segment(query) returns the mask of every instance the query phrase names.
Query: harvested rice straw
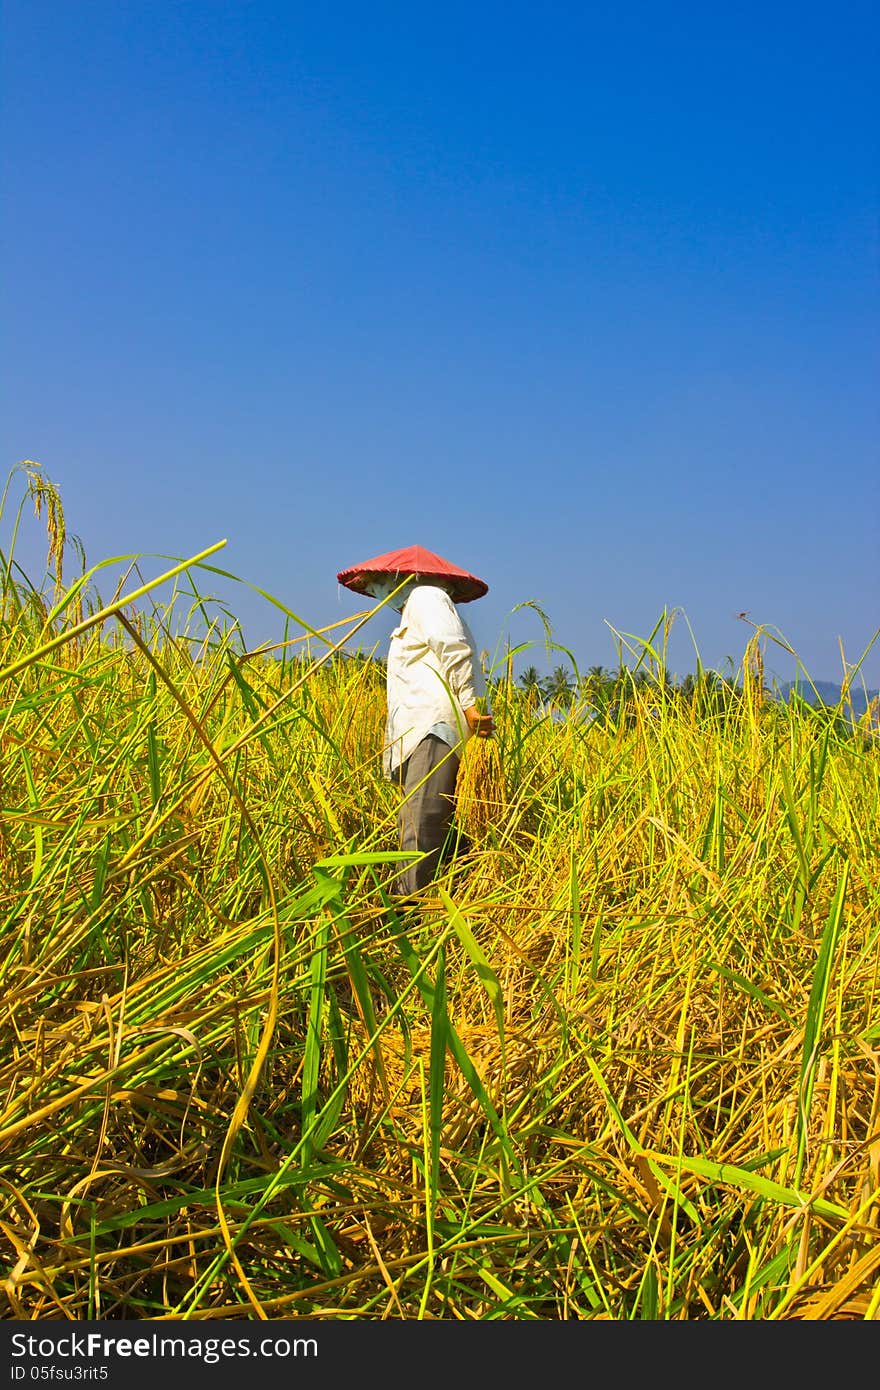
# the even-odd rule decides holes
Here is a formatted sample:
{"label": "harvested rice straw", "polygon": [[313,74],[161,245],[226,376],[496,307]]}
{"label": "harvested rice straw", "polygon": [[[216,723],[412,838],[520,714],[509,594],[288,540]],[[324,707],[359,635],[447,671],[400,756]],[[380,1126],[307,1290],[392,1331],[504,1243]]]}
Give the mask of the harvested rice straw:
{"label": "harvested rice straw", "polygon": [[[539,1039],[521,1031],[508,1032],[503,1049],[494,1027],[457,1021],[456,1029],[495,1109],[500,1113],[515,1109],[526,1102],[540,1081],[546,1062],[547,1037]],[[425,1072],[430,1070],[431,1029],[415,1025],[404,1038],[395,1028],[385,1028],[380,1039],[390,1115],[403,1134],[417,1136],[422,1122],[418,1060],[422,1060]],[[485,1114],[458,1065],[447,1064],[444,1088],[442,1144],[449,1149],[464,1146],[485,1122]],[[374,1071],[374,1054],[370,1053],[349,1081],[348,1095],[356,1112],[362,1113],[365,1107],[377,1104],[382,1093]],[[352,1025],[352,1038],[363,1041],[363,1030],[359,1020]]]}
{"label": "harvested rice straw", "polygon": [[[484,840],[490,825],[497,824],[507,805],[506,786],[500,752],[495,737],[470,737],[464,747],[456,784],[456,820],[463,833],[475,843]],[[477,701],[480,713],[488,713],[486,699],[482,698]]]}

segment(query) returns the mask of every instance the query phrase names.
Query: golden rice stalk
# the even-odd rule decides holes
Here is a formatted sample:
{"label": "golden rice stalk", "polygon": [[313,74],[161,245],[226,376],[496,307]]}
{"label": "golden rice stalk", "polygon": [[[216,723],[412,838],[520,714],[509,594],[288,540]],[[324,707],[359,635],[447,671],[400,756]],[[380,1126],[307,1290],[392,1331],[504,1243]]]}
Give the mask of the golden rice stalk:
{"label": "golden rice stalk", "polygon": [[66,534],[66,525],[60,493],[57,487],[42,473],[40,464],[32,460],[25,460],[22,465],[28,480],[27,487],[34,504],[36,517],[40,518],[45,506],[48,544],[48,566],[55,562],[56,591],[60,593],[62,585],[62,575]]}
{"label": "golden rice stalk", "polygon": [[456,783],[456,822],[463,833],[474,843],[484,840],[491,824],[498,825],[507,807],[506,783],[499,748],[494,737],[472,737],[465,744]]}
{"label": "golden rice stalk", "polygon": [[760,645],[760,633],[747,642],[743,670],[743,687],[744,695],[751,710],[758,712],[764,703],[765,694],[763,654]]}
{"label": "golden rice stalk", "polygon": [[[416,1137],[422,1122],[422,1076],[430,1071],[431,1029],[417,1026],[410,1028],[406,1037],[392,1028],[385,1028],[376,1045],[381,1050],[384,1086],[376,1076],[375,1055],[372,1051],[349,1081],[348,1094],[356,1114],[386,1098],[391,1116],[402,1132]],[[455,1027],[496,1111],[511,1110],[524,1103],[538,1084],[544,1069],[547,1039],[539,1039],[518,1031],[507,1031],[504,1048],[494,1028],[458,1021]],[[463,1147],[486,1118],[459,1066],[447,1064],[444,1091],[443,1128],[442,1144],[449,1149]],[[357,1021],[352,1028],[353,1041],[362,1043],[363,1027]]]}
{"label": "golden rice stalk", "polygon": [[880,731],[880,694],[869,702],[866,709],[859,722],[860,726],[866,735],[877,735]]}

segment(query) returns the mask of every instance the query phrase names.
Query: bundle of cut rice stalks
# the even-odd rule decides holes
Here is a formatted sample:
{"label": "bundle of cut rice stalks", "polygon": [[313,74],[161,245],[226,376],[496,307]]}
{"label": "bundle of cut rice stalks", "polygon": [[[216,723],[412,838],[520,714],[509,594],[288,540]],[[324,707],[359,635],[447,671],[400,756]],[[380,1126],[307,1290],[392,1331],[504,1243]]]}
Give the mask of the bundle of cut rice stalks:
{"label": "bundle of cut rice stalks", "polygon": [[[485,841],[490,827],[499,825],[507,808],[507,790],[500,751],[495,737],[472,736],[465,744],[456,783],[456,821],[461,830],[475,845]],[[487,713],[485,699],[478,700],[479,713]]]}

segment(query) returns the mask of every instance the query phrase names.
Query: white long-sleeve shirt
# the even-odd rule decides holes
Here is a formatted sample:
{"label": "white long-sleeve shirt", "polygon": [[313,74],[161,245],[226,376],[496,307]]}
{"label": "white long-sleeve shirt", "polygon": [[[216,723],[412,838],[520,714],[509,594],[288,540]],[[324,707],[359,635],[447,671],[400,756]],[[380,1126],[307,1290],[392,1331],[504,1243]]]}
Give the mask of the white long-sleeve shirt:
{"label": "white long-sleeve shirt", "polygon": [[454,731],[455,742],[463,745],[471,735],[464,712],[485,693],[485,683],[477,657],[474,638],[449,595],[439,587],[422,582],[413,589],[402,610],[400,623],[391,634],[387,666],[387,718],[383,768],[388,778],[435,726],[444,725]]}

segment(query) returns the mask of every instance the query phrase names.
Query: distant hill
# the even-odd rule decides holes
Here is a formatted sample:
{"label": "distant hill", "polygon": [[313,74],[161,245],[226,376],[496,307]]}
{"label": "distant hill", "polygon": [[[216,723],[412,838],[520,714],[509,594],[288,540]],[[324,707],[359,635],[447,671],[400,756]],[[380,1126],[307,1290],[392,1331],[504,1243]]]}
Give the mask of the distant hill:
{"label": "distant hill", "polygon": [[[811,685],[803,681],[787,682],[778,686],[780,698],[787,701],[793,693],[798,694],[809,703],[815,705],[821,703],[835,706],[840,700],[840,683],[817,680]],[[867,691],[854,685],[851,692],[853,710],[857,716],[864,713],[868,704],[880,694],[876,689]]]}

